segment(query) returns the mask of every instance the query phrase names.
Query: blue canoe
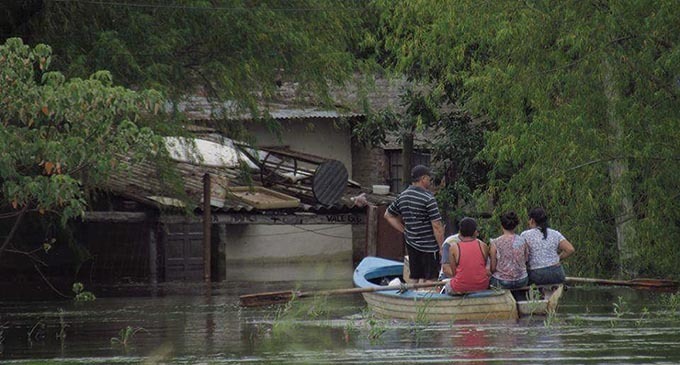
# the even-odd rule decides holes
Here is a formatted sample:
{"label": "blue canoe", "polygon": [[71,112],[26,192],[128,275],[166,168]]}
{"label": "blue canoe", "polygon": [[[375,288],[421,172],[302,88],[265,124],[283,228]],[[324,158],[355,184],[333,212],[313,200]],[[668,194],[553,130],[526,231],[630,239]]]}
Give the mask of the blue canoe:
{"label": "blue canoe", "polygon": [[[361,293],[372,311],[382,317],[407,319],[414,320],[420,316],[436,321],[503,319],[517,319],[519,315],[530,314],[543,314],[556,309],[557,303],[562,293],[562,286],[560,285],[550,290],[549,299],[542,298],[529,301],[517,301],[509,290],[488,290],[457,296],[452,296],[431,291],[409,290],[402,292],[398,290],[385,290]],[[402,277],[404,266],[402,262],[374,257],[365,257],[355,270],[353,277],[354,285],[359,288],[377,288],[384,287],[381,283],[388,282],[393,279]]]}

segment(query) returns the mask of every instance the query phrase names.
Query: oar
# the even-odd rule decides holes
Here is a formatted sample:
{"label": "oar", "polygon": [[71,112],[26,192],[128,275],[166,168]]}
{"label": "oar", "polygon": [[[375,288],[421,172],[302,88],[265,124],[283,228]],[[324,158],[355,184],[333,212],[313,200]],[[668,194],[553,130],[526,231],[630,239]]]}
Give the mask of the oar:
{"label": "oar", "polygon": [[625,286],[636,287],[640,288],[661,289],[672,290],[678,288],[679,283],[676,281],[664,279],[653,279],[641,278],[630,280],[617,280],[593,278],[566,277],[566,283],[588,283],[602,285]]}
{"label": "oar", "polygon": [[239,297],[241,306],[246,307],[262,306],[266,305],[284,303],[289,301],[293,298],[301,298],[315,296],[322,296],[341,295],[372,292],[394,290],[406,290],[444,285],[447,282],[441,281],[434,282],[394,285],[375,287],[341,289],[314,291],[298,291],[292,290],[288,291],[268,292],[243,295]]}

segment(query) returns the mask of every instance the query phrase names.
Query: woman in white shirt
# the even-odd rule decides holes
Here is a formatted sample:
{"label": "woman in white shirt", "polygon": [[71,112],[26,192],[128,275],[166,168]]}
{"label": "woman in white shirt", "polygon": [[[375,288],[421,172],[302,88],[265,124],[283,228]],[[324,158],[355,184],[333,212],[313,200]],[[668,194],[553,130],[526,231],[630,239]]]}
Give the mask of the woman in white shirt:
{"label": "woman in white shirt", "polygon": [[564,271],[560,263],[561,260],[566,258],[575,252],[573,245],[559,232],[548,227],[548,218],[544,209],[540,208],[533,208],[529,214],[529,229],[523,232],[521,236],[526,239],[529,247],[529,257],[528,270],[529,282],[539,285],[544,284],[556,284],[564,282],[565,278]]}

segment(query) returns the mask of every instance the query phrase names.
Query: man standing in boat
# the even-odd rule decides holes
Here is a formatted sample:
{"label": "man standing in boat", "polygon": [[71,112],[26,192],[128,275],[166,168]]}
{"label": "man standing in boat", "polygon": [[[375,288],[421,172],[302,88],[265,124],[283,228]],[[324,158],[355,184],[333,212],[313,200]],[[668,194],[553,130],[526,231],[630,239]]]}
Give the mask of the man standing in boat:
{"label": "man standing in boat", "polygon": [[438,210],[438,206],[433,194],[428,190],[431,185],[431,174],[428,168],[422,165],[416,165],[411,172],[411,185],[405,189],[387,209],[384,216],[388,223],[393,227],[404,234],[409,261],[410,278],[419,282],[433,281],[438,278],[440,267],[440,251],[444,236],[444,227]]}

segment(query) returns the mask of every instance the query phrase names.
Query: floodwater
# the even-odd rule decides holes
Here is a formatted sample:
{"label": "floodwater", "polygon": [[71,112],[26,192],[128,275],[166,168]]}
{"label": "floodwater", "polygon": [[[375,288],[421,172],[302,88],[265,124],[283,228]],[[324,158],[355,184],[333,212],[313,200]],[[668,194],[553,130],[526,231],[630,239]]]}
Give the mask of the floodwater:
{"label": "floodwater", "polygon": [[628,364],[680,364],[680,295],[609,287],[571,287],[564,295],[557,314],[552,317],[525,318],[518,321],[491,321],[436,323],[389,320],[374,318],[359,295],[339,296],[324,299],[304,299],[293,305],[258,308],[239,308],[237,297],[241,294],[294,288],[319,289],[351,287],[351,264],[300,265],[274,266],[229,267],[228,281],[208,286],[201,284],[163,285],[153,289],[141,287],[91,288],[98,297],[94,302],[75,303],[71,300],[23,301],[0,299],[0,363],[19,364],[84,364],[101,363],[182,364],[416,364],[464,363],[483,364],[592,364],[605,363]]}

